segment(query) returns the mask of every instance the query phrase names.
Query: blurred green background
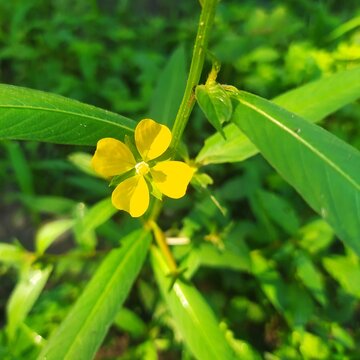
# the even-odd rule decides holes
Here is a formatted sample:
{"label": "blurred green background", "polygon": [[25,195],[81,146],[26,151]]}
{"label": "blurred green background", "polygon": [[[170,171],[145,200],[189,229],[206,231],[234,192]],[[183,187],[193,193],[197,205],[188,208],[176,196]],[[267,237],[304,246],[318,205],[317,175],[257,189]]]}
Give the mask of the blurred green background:
{"label": "blurred green background", "polygon": [[[188,198],[176,203],[169,201],[161,224],[164,229],[174,227],[192,238],[194,244],[175,249],[178,260],[183,260],[194,273],[194,280],[226,327],[232,330],[229,336],[246,341],[241,345],[256,349],[248,357],[256,359],[257,354],[268,359],[359,359],[360,323],[360,266],[358,258],[337,241],[330,227],[313,213],[295,192],[258,156],[244,163],[209,166],[205,169],[215,181],[214,193],[228,214],[223,217],[208,197],[192,192]],[[137,120],[147,115],[158,78],[171,55],[179,46],[183,46],[189,64],[199,13],[199,3],[194,0],[172,1],[52,0],[0,0],[0,82],[53,92],[114,111]],[[223,0],[219,4],[209,50],[222,64],[218,82],[232,85],[270,99],[276,95],[320,77],[360,64],[360,6],[357,0],[340,1],[285,0],[277,1]],[[37,230],[44,222],[65,217],[70,213],[80,217],[84,209],[111,193],[102,180],[90,177],[68,161],[68,156],[78,150],[92,153],[94,149],[27,142],[2,142],[0,148],[0,242],[18,241],[31,251]],[[53,250],[57,265],[54,277],[30,314],[27,324],[45,337],[57,326],[87,281],[105,250],[116,244],[118,225],[125,231],[136,225],[118,213],[110,223],[99,228],[96,241],[98,252],[89,254],[86,248],[71,235],[64,238]],[[149,269],[145,269],[127,303],[129,329],[115,324],[98,355],[98,359],[125,359],[144,358],[141,352],[148,339],[155,339],[162,359],[189,359],[158,295]],[[322,125],[355,147],[360,148],[360,105],[359,100],[330,116]],[[190,156],[194,158],[213,130],[196,107],[186,134]],[[5,324],[5,306],[16,279],[16,272],[1,264],[0,271],[0,326]],[[0,337],[0,358],[11,359],[3,333]],[[234,258],[219,256],[225,242],[239,256]],[[30,345],[17,357],[27,359],[32,350]],[[191,204],[196,198],[198,206],[192,208]]]}

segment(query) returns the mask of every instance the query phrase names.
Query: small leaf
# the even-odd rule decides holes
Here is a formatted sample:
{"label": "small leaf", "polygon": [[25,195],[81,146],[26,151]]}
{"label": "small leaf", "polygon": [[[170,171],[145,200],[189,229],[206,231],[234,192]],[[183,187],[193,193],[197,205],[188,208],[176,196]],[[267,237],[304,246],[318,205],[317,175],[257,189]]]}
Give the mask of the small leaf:
{"label": "small leaf", "polygon": [[73,152],[75,153],[71,153],[68,157],[69,161],[80,170],[89,175],[95,176],[99,176],[98,175],[93,169],[91,163],[92,155],[87,153],[81,152]]}
{"label": "small leaf", "polygon": [[297,275],[308,289],[309,289],[314,298],[322,305],[325,306],[327,303],[327,296],[323,279],[321,272],[316,268],[311,259],[305,252],[300,252],[296,255],[295,259]]}
{"label": "small leaf", "polygon": [[35,245],[37,254],[42,255],[53,242],[67,231],[74,225],[74,221],[71,219],[59,219],[45,224],[41,227],[39,229],[36,235],[35,240]]}
{"label": "small leaf", "polygon": [[145,335],[146,331],[146,325],[138,315],[134,312],[126,308],[122,308],[117,314],[114,320],[114,325],[121,330],[128,332],[132,337],[137,338]]}
{"label": "small leaf", "polygon": [[149,248],[151,237],[147,231],[139,230],[133,232],[123,239],[121,248],[112,250],[104,260],[87,286],[56,332],[51,336],[47,344],[40,354],[39,359],[54,360],[72,359],[81,360],[88,360],[94,357],[106,334],[127,296],[142,266]]}
{"label": "small leaf", "polygon": [[225,137],[224,133],[222,129],[222,125],[229,120],[232,114],[232,105],[230,97],[220,84],[214,83],[204,85],[200,85],[196,87],[195,94],[197,101],[205,116],[208,120],[215,128],[219,132]]}

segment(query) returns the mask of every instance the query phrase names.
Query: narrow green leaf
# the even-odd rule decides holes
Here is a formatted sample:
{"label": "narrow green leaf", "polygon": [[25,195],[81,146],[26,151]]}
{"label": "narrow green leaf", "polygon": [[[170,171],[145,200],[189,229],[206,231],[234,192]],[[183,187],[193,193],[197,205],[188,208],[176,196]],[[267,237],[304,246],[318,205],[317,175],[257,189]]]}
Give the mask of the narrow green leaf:
{"label": "narrow green leaf", "polygon": [[192,249],[189,256],[184,261],[181,265],[182,268],[187,268],[186,274],[189,279],[195,272],[201,266],[207,267],[231,269],[235,271],[241,271],[250,272],[251,268],[251,264],[248,249],[243,246],[242,252],[231,251],[233,250],[228,244],[224,249],[220,249],[211,244],[204,243],[199,246]]}
{"label": "narrow green leaf", "polygon": [[120,309],[130,290],[141,268],[147,254],[151,238],[149,232],[139,230],[132,233],[123,240],[121,248],[113,250],[105,259],[74,306],[58,329],[51,337],[38,358],[42,360],[88,360],[94,357],[116,315]]}
{"label": "narrow green leaf", "polygon": [[88,210],[84,204],[79,204],[76,212],[75,213],[76,217],[76,221],[74,229],[75,237],[77,243],[81,245],[84,249],[93,250],[97,243],[97,239],[94,230],[101,225],[111,218],[118,210],[112,205],[111,198],[105,198],[94,205]]}
{"label": "narrow green leaf", "polygon": [[42,255],[51,244],[73,226],[74,222],[72,219],[60,219],[47,223],[40,227],[36,234],[35,241],[36,253]]}
{"label": "narrow green leaf", "polygon": [[106,198],[93,205],[85,215],[83,219],[83,225],[86,229],[90,230],[91,229],[95,229],[101,225],[113,216],[118,210],[112,205],[111,198]]}
{"label": "narrow green leaf", "polygon": [[312,122],[318,122],[330,114],[336,111],[345,105],[354,101],[360,97],[360,67],[355,68],[339,72],[327,77],[322,78],[285,93],[273,99],[274,103]]}
{"label": "narrow green leaf", "polygon": [[327,304],[328,300],[322,275],[320,271],[316,268],[311,259],[305,252],[299,251],[294,258],[295,258],[296,271],[297,275],[303,283],[309,290],[313,296],[320,304],[325,306]]}
{"label": "narrow green leaf", "polygon": [[38,269],[30,267],[26,267],[21,274],[20,280],[17,284],[10,297],[7,307],[7,325],[6,329],[10,338],[13,338],[18,327],[24,320],[42,291],[52,270],[51,265],[43,269]]}
{"label": "narrow green leaf", "polygon": [[19,143],[13,142],[4,142],[4,145],[8,153],[9,158],[13,169],[15,174],[15,177],[21,191],[25,195],[34,195],[34,190],[32,173],[29,167],[29,165],[21,148]]}
{"label": "narrow green leaf", "polygon": [[26,262],[27,257],[30,261],[31,254],[25,251],[17,245],[10,244],[4,243],[0,243],[0,263],[3,263],[7,265],[18,266],[20,266]]}
{"label": "narrow green leaf", "polygon": [[243,92],[238,92],[238,99],[240,103],[236,108],[233,119],[234,123],[241,128],[280,175],[294,187],[310,206],[322,216],[332,226],[339,237],[348,245],[360,254],[360,152],[325,130],[283,109],[272,103],[254,95]]}
{"label": "narrow green leaf", "polygon": [[87,153],[83,152],[73,152],[75,153],[71,153],[68,157],[69,161],[80,170],[89,175],[96,176],[98,176],[96,172],[93,169],[91,165],[92,154]]}
{"label": "narrow green leaf", "polygon": [[291,206],[285,199],[274,193],[259,189],[256,193],[258,200],[261,204],[269,218],[273,220],[276,224],[290,235],[294,235],[298,230],[300,225],[299,220],[294,210]]}
{"label": "narrow green leaf", "polygon": [[171,128],[176,116],[177,111],[180,105],[186,84],[186,75],[185,52],[184,47],[180,45],[173,53],[164,69],[160,75],[154,91],[149,112],[149,117]]}
{"label": "narrow green leaf", "polygon": [[22,201],[30,208],[42,213],[59,214],[68,214],[72,211],[76,204],[74,200],[63,197],[51,196],[20,196],[21,201]]}
{"label": "narrow green leaf", "polygon": [[[360,67],[330,75],[285,93],[273,99],[273,102],[298,115],[312,122],[317,122],[349,103],[360,97]],[[202,164],[234,162],[243,161],[252,156],[258,153],[256,146],[252,144],[242,131],[232,124],[228,124],[224,129],[226,140],[224,140],[220,134],[215,134],[208,138],[196,159],[197,162]]]}
{"label": "narrow green leaf", "polygon": [[353,18],[344,23],[335,29],[330,33],[328,37],[329,41],[331,41],[337,39],[360,26],[360,16],[357,16]]}
{"label": "narrow green leaf", "polygon": [[136,123],[120,115],[89,105],[57,95],[10,85],[0,84],[0,139],[10,139],[44,141],[63,144],[86,145],[94,145],[101,138],[110,136],[121,139],[127,134],[131,136]]}
{"label": "narrow green leaf", "polygon": [[185,283],[180,280],[176,280],[171,290],[168,289],[173,279],[167,277],[170,271],[163,257],[157,248],[153,247],[151,250],[151,259],[156,278],[162,294],[176,323],[188,347],[197,359],[218,359],[227,360],[236,358],[225,338],[212,311],[199,292],[189,283]]}

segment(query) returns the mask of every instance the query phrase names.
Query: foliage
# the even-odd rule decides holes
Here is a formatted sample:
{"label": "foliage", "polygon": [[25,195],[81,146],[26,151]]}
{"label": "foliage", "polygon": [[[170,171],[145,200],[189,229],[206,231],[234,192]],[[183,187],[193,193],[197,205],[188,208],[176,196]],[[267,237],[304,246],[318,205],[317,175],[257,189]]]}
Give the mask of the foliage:
{"label": "foliage", "polygon": [[[306,0],[295,2],[220,1],[213,0],[172,2],[62,0],[53,2],[20,0],[0,3],[0,117],[0,184],[2,188],[0,239],[0,359],[266,359],[358,359],[360,292],[360,126],[360,10],[357,1],[316,3]],[[104,179],[90,166],[96,143],[104,137],[123,141],[135,156],[134,131],[141,118],[152,118],[173,131],[166,141],[171,147],[158,160],[180,159],[196,170],[186,195],[180,199],[162,198],[153,186],[148,211],[140,219],[113,208],[111,190],[125,179],[120,177]]]}

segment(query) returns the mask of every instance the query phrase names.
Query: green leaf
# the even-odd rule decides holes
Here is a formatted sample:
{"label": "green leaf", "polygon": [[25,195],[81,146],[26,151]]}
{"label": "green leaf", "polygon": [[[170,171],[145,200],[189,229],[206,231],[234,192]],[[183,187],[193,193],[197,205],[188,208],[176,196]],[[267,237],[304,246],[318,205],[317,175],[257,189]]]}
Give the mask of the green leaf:
{"label": "green leaf", "polygon": [[185,52],[184,47],[180,45],[173,53],[164,69],[160,75],[154,91],[149,112],[149,117],[171,128],[174,121],[182,99],[186,83],[186,75]]}
{"label": "green leaf", "polygon": [[89,175],[95,176],[97,177],[98,175],[93,169],[91,165],[91,160],[93,156],[93,155],[83,152],[73,152],[75,153],[71,153],[68,157],[69,161],[80,170],[85,173]]}
{"label": "green leaf", "polygon": [[209,84],[196,86],[195,94],[198,104],[203,112],[208,121],[212,124],[217,131],[225,138],[222,127],[222,124],[230,119],[232,112],[232,105],[230,97],[220,84],[214,83]]}
{"label": "green leaf", "polygon": [[238,99],[240,103],[236,108],[233,119],[234,123],[241,128],[258,148],[261,153],[285,180],[291,184],[311,207],[316,211],[332,226],[339,237],[348,245],[360,254],[360,171],[360,152],[325,130],[283,109],[272,103],[254,95],[243,92],[238,92]]}
{"label": "green leaf", "polygon": [[272,263],[264,258],[259,252],[255,251],[251,253],[252,259],[252,269],[254,274],[258,280],[263,291],[269,300],[278,312],[285,317],[289,324],[294,327],[303,326],[308,322],[312,315],[314,308],[312,300],[305,291],[294,283],[289,283],[284,280],[279,272],[274,267]]}
{"label": "green leaf", "polygon": [[320,304],[325,306],[327,303],[327,299],[324,282],[321,272],[316,268],[311,259],[305,252],[299,251],[294,258],[295,259],[296,271],[297,275],[303,283],[309,290],[313,296]]}
{"label": "green leaf", "polygon": [[52,243],[72,227],[75,222],[71,219],[60,219],[47,223],[40,227],[36,234],[35,241],[35,245],[37,254],[42,255]]}
{"label": "green leaf", "polygon": [[334,232],[330,225],[322,219],[318,219],[311,222],[299,229],[300,238],[298,244],[312,254],[315,254],[326,248],[331,244],[334,239]]}
{"label": "green leaf", "polygon": [[7,265],[18,266],[20,267],[23,264],[28,260],[31,261],[31,257],[33,256],[29,253],[25,251],[17,245],[10,244],[4,243],[0,243],[0,263],[3,263]]}
{"label": "green leaf", "polygon": [[34,210],[42,213],[59,214],[69,214],[77,204],[74,200],[63,197],[51,196],[20,196],[21,201],[22,201],[30,208]]}
{"label": "green leaf", "polygon": [[201,266],[207,267],[231,269],[235,271],[241,271],[250,272],[251,266],[250,258],[248,249],[243,245],[241,251],[234,251],[228,243],[225,249],[219,249],[211,244],[204,243],[192,249],[189,255],[180,266],[183,268],[187,268],[186,274],[189,279],[195,272]]}
{"label": "green leaf", "polygon": [[126,308],[122,308],[115,317],[114,324],[116,327],[131,334],[132,337],[137,338],[146,335],[146,325],[140,317],[134,312]]}
{"label": "green leaf", "polygon": [[349,20],[338,27],[331,32],[328,37],[329,41],[331,41],[341,37],[347,33],[355,29],[360,26],[360,15]]}
{"label": "green leaf", "polygon": [[299,220],[294,210],[288,202],[283,198],[274,193],[259,189],[256,193],[256,195],[259,201],[269,217],[280,227],[290,235],[294,235],[298,231],[299,225]]}
{"label": "green leaf", "polygon": [[149,232],[139,230],[132,233],[124,239],[121,248],[112,250],[103,262],[59,328],[51,337],[38,359],[57,360],[68,360],[72,359],[83,360],[88,360],[94,357],[116,315],[120,309],[130,290],[141,268],[146,256],[151,239]]}
{"label": "green leaf", "polygon": [[[317,122],[349,103],[360,97],[360,67],[330,75],[285,93],[273,99],[273,102],[298,115],[312,122]],[[214,134],[205,141],[205,144],[198,155],[196,161],[204,165],[212,163],[237,162],[242,161],[258,153],[257,149],[244,134],[241,130],[230,124],[224,128],[226,139],[225,141],[220,134]]]}
{"label": "green leaf", "polygon": [[111,198],[105,198],[94,205],[86,212],[81,220],[82,226],[85,231],[90,231],[95,229],[104,223],[108,220],[118,211],[112,204]]}
{"label": "green leaf", "polygon": [[49,266],[43,269],[27,267],[22,271],[20,280],[17,284],[10,297],[7,307],[7,332],[10,338],[13,338],[17,329],[24,320],[42,291],[52,270],[52,266]]}
{"label": "green leaf", "polygon": [[328,359],[331,351],[328,343],[318,336],[313,334],[309,332],[301,331],[294,331],[293,336],[294,340],[299,343],[299,348],[300,352],[304,359],[315,359],[319,360],[324,359],[324,360]]}
{"label": "green leaf", "polygon": [[220,359],[227,360],[236,358],[224,336],[212,311],[199,292],[189,283],[185,283],[178,279],[175,282],[171,290],[169,290],[169,286],[172,282],[172,278],[168,277],[170,271],[163,257],[157,248],[153,247],[151,250],[151,259],[157,282],[160,288],[162,295],[165,300],[174,319],[188,347],[197,359]]}
{"label": "green leaf", "polygon": [[86,145],[95,145],[99,139],[110,136],[121,139],[127,134],[131,135],[136,124],[135,122],[120,115],[89,105],[57,95],[15,86],[0,84],[0,139],[9,139],[43,141],[63,144]]}
{"label": "green leaf", "polygon": [[19,144],[15,142],[5,142],[4,145],[8,153],[9,158],[13,169],[15,174],[15,177],[20,189],[24,195],[33,195],[34,193],[33,179],[31,170],[23,152]]}
{"label": "green leaf", "polygon": [[330,257],[323,258],[323,265],[327,271],[333,278],[337,280],[344,290],[355,297],[360,298],[360,267],[359,263],[348,257],[342,256],[334,256]]}
{"label": "green leaf", "polygon": [[225,139],[223,138],[221,134],[217,133],[205,140],[205,144],[199,153],[196,158],[196,162],[204,165],[231,162],[237,162],[245,160],[258,153],[257,149],[241,130],[233,124],[229,124],[223,128]]}

